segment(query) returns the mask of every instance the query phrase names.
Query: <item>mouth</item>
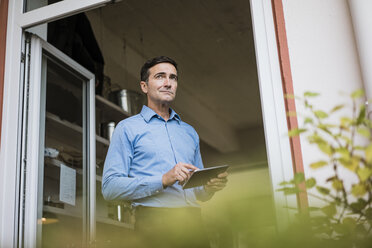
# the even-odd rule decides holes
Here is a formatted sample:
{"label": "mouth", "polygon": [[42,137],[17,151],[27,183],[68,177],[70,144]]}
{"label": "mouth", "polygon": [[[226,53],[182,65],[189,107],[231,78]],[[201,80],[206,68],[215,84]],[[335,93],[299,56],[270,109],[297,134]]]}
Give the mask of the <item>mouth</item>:
{"label": "mouth", "polygon": [[159,92],[173,95],[174,93],[171,91],[161,91]]}

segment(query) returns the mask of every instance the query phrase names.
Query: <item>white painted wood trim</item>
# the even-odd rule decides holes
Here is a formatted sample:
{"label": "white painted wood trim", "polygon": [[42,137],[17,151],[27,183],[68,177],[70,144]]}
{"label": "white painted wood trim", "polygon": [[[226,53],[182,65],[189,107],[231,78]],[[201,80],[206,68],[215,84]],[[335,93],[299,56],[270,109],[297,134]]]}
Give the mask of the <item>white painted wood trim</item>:
{"label": "white painted wood trim", "polygon": [[24,217],[24,247],[35,247],[36,243],[37,225],[38,217],[37,219],[38,201],[38,182],[39,170],[38,172],[40,146],[38,145],[40,137],[40,131],[39,127],[41,106],[40,108],[41,98],[41,79],[42,57],[42,49],[40,40],[33,37],[31,40],[31,54],[30,65],[30,80],[29,104],[27,133],[28,133],[27,143],[26,182],[25,202],[24,205],[26,213]]}
{"label": "white painted wood trim", "polygon": [[19,23],[20,27],[25,28],[48,22],[55,20],[84,11],[85,11],[99,7],[111,1],[112,0],[64,0],[51,5],[49,5],[24,13],[20,16]]}
{"label": "white painted wood trim", "polygon": [[288,131],[282,83],[276,37],[271,0],[251,0],[251,7],[253,28],[260,90],[261,100],[263,115],[265,136],[270,176],[271,177],[272,187],[276,210],[277,224],[279,229],[285,228],[289,222],[291,213],[284,207],[288,205],[296,207],[296,200],[295,196],[287,197],[281,192],[276,191],[279,187],[280,182],[291,179],[293,175],[291,152],[288,135],[286,135]]}
{"label": "white painted wood trim", "polygon": [[370,13],[372,6],[372,2],[369,0],[348,0],[351,16],[358,52],[360,64],[364,87],[367,99],[370,101],[368,105],[369,117],[372,118],[372,72],[371,68],[372,64],[372,49],[371,45],[372,39],[372,34],[371,30],[372,22],[372,17]]}
{"label": "white painted wood trim", "polygon": [[19,174],[18,167],[19,154],[18,145],[19,116],[20,82],[21,65],[20,61],[21,55],[21,43],[22,31],[17,22],[17,17],[21,14],[22,8],[22,1],[9,1],[8,12],[7,30],[5,66],[3,100],[2,133],[1,137],[0,158],[0,247],[15,247],[17,243],[16,224],[18,220],[17,213],[17,186]]}

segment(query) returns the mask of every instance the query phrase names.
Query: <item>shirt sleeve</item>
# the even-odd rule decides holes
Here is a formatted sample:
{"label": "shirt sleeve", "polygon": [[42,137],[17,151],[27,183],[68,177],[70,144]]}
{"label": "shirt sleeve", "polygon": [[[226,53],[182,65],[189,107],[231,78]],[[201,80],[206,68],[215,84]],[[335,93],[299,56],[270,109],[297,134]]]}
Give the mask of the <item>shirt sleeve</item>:
{"label": "shirt sleeve", "polygon": [[[206,201],[210,199],[211,199],[214,194],[215,193],[207,193],[203,185],[199,187],[195,187],[194,190],[195,195],[197,200],[202,201]],[[195,154],[194,165],[199,168],[201,169],[204,168],[201,156],[200,150],[199,139],[197,141],[197,146]]]}
{"label": "shirt sleeve", "polygon": [[147,176],[129,177],[129,172],[134,153],[132,144],[125,129],[125,126],[121,123],[115,128],[105,161],[102,182],[102,194],[106,200],[126,200],[130,201],[146,197],[160,193],[163,189],[162,180],[162,176]]}

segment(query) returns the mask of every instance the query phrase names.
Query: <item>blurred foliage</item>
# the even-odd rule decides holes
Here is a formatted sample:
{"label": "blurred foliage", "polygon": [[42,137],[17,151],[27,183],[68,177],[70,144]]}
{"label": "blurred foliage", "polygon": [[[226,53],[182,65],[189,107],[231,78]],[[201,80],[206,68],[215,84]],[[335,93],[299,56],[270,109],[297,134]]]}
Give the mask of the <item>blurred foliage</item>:
{"label": "blurred foliage", "polygon": [[[319,182],[314,178],[305,178],[304,173],[297,173],[291,181],[285,181],[280,184],[280,190],[286,195],[301,193],[306,187],[308,196],[316,198],[324,204],[320,207],[309,207],[306,214],[299,214],[298,225],[307,227],[305,240],[316,240],[329,246],[346,247],[371,247],[372,224],[372,122],[366,116],[366,107],[364,103],[364,93],[361,89],[350,94],[351,109],[351,116],[342,116],[350,105],[337,105],[327,111],[317,109],[312,103],[313,99],[319,96],[319,93],[305,92],[303,97],[287,96],[291,98],[295,98],[304,104],[305,109],[304,122],[301,128],[297,128],[289,131],[288,135],[292,137],[305,134],[309,143],[315,145],[324,156],[309,165],[311,169],[316,170],[327,167],[331,174],[327,176],[325,182]],[[346,179],[345,174],[348,179],[355,178],[354,184],[348,185],[351,181]],[[333,122],[339,120],[337,124]],[[305,235],[302,231],[301,236]]]}

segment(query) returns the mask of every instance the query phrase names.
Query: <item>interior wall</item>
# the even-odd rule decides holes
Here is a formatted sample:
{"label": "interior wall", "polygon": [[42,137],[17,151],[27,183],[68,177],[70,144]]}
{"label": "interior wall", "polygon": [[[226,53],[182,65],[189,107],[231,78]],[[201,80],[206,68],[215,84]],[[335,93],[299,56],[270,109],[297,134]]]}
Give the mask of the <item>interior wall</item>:
{"label": "interior wall", "polygon": [[209,145],[202,141],[200,145],[204,166],[207,167],[215,166],[224,164],[228,164],[232,167],[228,170],[231,172],[238,172],[242,170],[245,170],[261,168],[267,168],[267,162],[265,140],[263,127],[255,127],[253,128],[248,128],[239,130],[239,136],[240,150],[234,152],[228,153],[221,153]]}
{"label": "interior wall", "polygon": [[[362,88],[362,82],[356,47],[349,9],[346,1],[332,0],[325,1],[321,0],[283,0],[283,3],[287,34],[291,67],[293,79],[294,94],[301,97],[305,91],[317,92],[321,94],[313,103],[315,108],[321,110],[328,111],[336,105],[345,103],[352,107],[348,97],[352,91]],[[332,172],[331,168],[324,168],[316,170],[309,169],[309,164],[325,157],[315,146],[311,145],[307,142],[306,136],[301,136],[301,143],[306,177],[315,177],[318,182],[325,182],[325,180]],[[305,107],[296,101],[297,116],[299,121],[299,127],[303,125],[305,116],[300,114],[305,112]],[[330,119],[330,122],[338,123],[338,118],[342,115],[346,115],[350,116],[351,112],[350,107],[349,109],[340,111],[337,117]],[[348,175],[351,173],[344,173],[344,175],[350,183],[356,179]],[[316,200],[309,198],[310,205],[315,204]]]}

